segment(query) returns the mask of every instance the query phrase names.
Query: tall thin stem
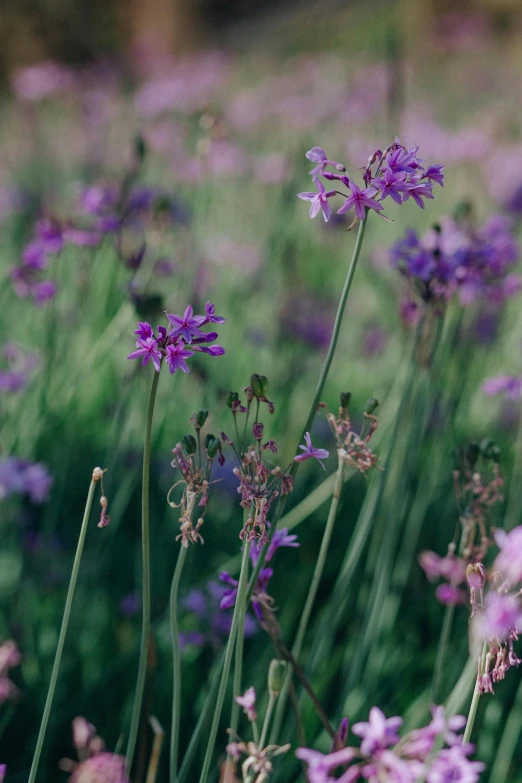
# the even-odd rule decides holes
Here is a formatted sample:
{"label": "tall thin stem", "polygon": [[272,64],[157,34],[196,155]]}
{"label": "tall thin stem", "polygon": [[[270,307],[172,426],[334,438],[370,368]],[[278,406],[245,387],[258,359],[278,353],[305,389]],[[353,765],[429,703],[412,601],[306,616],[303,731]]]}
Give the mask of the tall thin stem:
{"label": "tall thin stem", "polygon": [[[341,294],[328,350],[320,374],[308,416],[300,437],[299,444],[303,439],[305,433],[310,431],[331,365],[336,348],[346,304],[353,280],[363,242],[369,210],[366,210],[365,220],[360,221],[355,245],[345,281]],[[264,565],[269,544],[265,544],[260,553],[249,583],[249,598],[252,594],[259,575]],[[278,522],[284,511],[287,495],[280,497],[272,519],[271,537],[274,533]],[[290,473],[295,476],[299,463],[293,462]],[[296,447],[296,455],[299,449]]]}
{"label": "tall thin stem", "polygon": [[[355,245],[345,281],[341,294],[328,350],[322,367],[308,416],[299,441],[301,443],[305,433],[310,431],[331,365],[337,344],[346,304],[353,280],[356,268],[362,247],[368,215],[366,214],[365,220],[360,221]],[[293,474],[297,469],[298,463],[293,463],[292,470]]]}
{"label": "tall thin stem", "polygon": [[199,783],[206,783],[210,768],[223,705],[225,697],[234,649],[238,628],[239,618],[242,604],[245,600],[247,587],[248,567],[250,548],[250,541],[245,541],[235,605],[230,632],[225,653],[225,657],[217,699],[208,742]]}
{"label": "tall thin stem", "polygon": [[274,706],[277,698],[277,694],[270,690],[269,699],[266,711],[260,739],[258,745],[260,749],[264,748],[271,718]]}
{"label": "tall thin stem", "polygon": [[[344,464],[341,454],[338,458],[338,465],[332,499],[319,553],[303,611],[300,620],[295,640],[291,651],[294,659],[298,661],[312,612],[317,593],[324,569],[336,518],[343,484],[343,476]],[[276,744],[284,714],[291,676],[291,670],[289,669],[279,697],[271,740],[271,744]]]}
{"label": "tall thin stem", "polygon": [[443,623],[440,637],[437,652],[431,689],[431,694],[430,701],[435,704],[439,703],[439,696],[442,674],[448,648],[455,611],[455,605],[448,605],[445,610]]}
{"label": "tall thin stem", "polygon": [[[463,736],[462,742],[463,746],[469,743],[476,715],[481,694],[479,677],[477,677],[466,725]],[[479,671],[479,675],[483,673],[488,647],[487,642],[484,642],[481,657]]]}
{"label": "tall thin stem", "polygon": [[179,586],[184,563],[186,558],[187,550],[186,546],[181,546],[179,552],[171,586],[170,599],[170,623],[173,663],[173,683],[172,716],[170,752],[170,783],[175,783],[177,778],[179,743],[181,688],[181,654],[179,640],[177,613],[177,603]]}
{"label": "tall thin stem", "polygon": [[147,668],[147,656],[149,641],[151,620],[150,597],[150,558],[149,503],[150,465],[151,437],[153,415],[159,376],[159,372],[154,372],[150,394],[145,433],[143,459],[142,490],[142,629],[141,636],[139,666],[126,757],[126,762],[129,775],[131,769],[135,751],[145,684]]}
{"label": "tall thin stem", "polygon": [[72,570],[62,621],[49,687],[30,772],[28,783],[34,783],[43,746],[56,686],[71,611],[87,529],[95,488],[99,478],[94,473],[90,484]]}
{"label": "tall thin stem", "polygon": [[[235,655],[235,665],[233,685],[233,695],[230,724],[231,736],[234,737],[237,733],[239,718],[239,705],[236,701],[236,697],[241,694],[244,641],[244,633],[245,619],[247,607],[247,595],[245,594],[241,604],[238,608],[239,613]],[[246,523],[249,513],[248,508],[244,510],[244,524]]]}

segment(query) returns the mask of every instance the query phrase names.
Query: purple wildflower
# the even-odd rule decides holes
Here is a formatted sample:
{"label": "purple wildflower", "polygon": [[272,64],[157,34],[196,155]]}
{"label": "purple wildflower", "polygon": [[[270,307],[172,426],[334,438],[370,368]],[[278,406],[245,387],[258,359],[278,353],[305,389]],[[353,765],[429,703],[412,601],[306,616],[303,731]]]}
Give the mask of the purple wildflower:
{"label": "purple wildflower", "polygon": [[152,328],[150,324],[146,322],[138,322],[138,328],[134,332],[140,339],[145,340],[154,337],[154,333]]}
{"label": "purple wildflower", "polygon": [[313,458],[317,459],[325,470],[326,469],[321,460],[325,459],[329,457],[329,450],[314,448],[311,441],[310,433],[306,432],[305,435],[306,446],[300,445],[299,448],[304,452],[294,457],[294,462],[301,462]]}
{"label": "purple wildflower", "polygon": [[441,750],[435,759],[427,775],[427,783],[453,783],[453,781],[459,781],[459,783],[478,783],[481,772],[486,768],[482,762],[468,760],[461,746],[455,746]]}
{"label": "purple wildflower", "polygon": [[310,211],[310,218],[313,218],[322,210],[324,221],[327,222],[331,216],[331,208],[328,199],[336,194],[336,190],[331,190],[327,191],[321,181],[317,179],[316,184],[318,192],[302,192],[296,195],[302,200],[307,200],[311,202]]}
{"label": "purple wildflower", "polygon": [[330,783],[332,779],[330,773],[340,766],[347,764],[354,758],[355,752],[353,748],[344,748],[333,753],[328,754],[324,754],[308,748],[298,748],[295,754],[297,758],[305,762],[308,766],[307,775],[309,783]]}
{"label": "purple wildflower", "polygon": [[372,209],[380,212],[384,209],[383,205],[376,201],[373,197],[378,191],[373,187],[361,188],[351,180],[348,180],[348,185],[351,195],[345,201],[345,202],[337,212],[337,214],[343,214],[349,211],[354,206],[356,215],[360,220],[364,220],[366,215],[366,209]]}
{"label": "purple wildflower", "polygon": [[361,745],[361,749],[364,754],[370,755],[379,749],[384,749],[396,743],[399,739],[397,731],[403,723],[401,717],[394,717],[387,719],[382,711],[377,707],[372,707],[369,714],[369,721],[357,723],[353,726],[352,730],[355,735],[363,738]]}
{"label": "purple wildflower", "polygon": [[405,190],[403,198],[403,202],[407,201],[411,196],[420,208],[424,210],[424,205],[423,198],[433,199],[434,197],[432,191],[432,184],[421,181],[421,177],[419,174],[418,176],[412,177],[409,183],[405,185]]}
{"label": "purple wildflower", "polygon": [[[161,351],[159,350],[157,341],[154,338],[150,337],[145,339],[139,338],[138,339],[136,344],[138,348],[126,357],[129,359],[142,358],[142,366],[146,366],[151,360],[157,372],[160,371],[162,355]],[[191,351],[186,353],[192,355]],[[188,368],[183,371],[188,372]],[[168,346],[169,348],[173,348],[173,346]],[[171,372],[176,371],[171,369]]]}
{"label": "purple wildflower", "polygon": [[502,374],[487,379],[482,386],[482,391],[489,396],[495,395],[500,393],[504,393],[508,399],[519,399],[522,393],[522,378]]}
{"label": "purple wildflower", "polygon": [[406,188],[405,181],[407,176],[405,172],[394,172],[391,168],[387,168],[384,172],[382,176],[373,180],[373,184],[377,189],[381,191],[381,197],[383,201],[389,195],[397,204],[401,204],[403,199],[401,194],[403,193]]}
{"label": "purple wildflower", "polygon": [[508,533],[498,529],[495,534],[495,540],[500,549],[494,564],[494,570],[500,572],[502,578],[508,580],[512,585],[516,585],[522,581],[522,526],[518,526]]}
{"label": "purple wildflower", "polygon": [[205,311],[206,315],[205,318],[205,322],[209,323],[213,323],[222,324],[227,320],[224,317],[215,315],[215,305],[208,301],[205,306]]}
{"label": "purple wildflower", "polygon": [[206,337],[205,333],[201,331],[200,327],[206,322],[205,316],[194,316],[192,305],[189,305],[186,309],[183,316],[167,313],[167,318],[170,324],[168,332],[169,336],[174,339],[180,336],[182,336],[186,343],[190,343],[195,337],[202,338]]}
{"label": "purple wildflower", "polygon": [[430,165],[426,171],[425,176],[430,182],[434,182],[438,184],[443,187],[444,174],[442,173],[445,168],[445,165]]}
{"label": "purple wildflower", "polygon": [[166,349],[166,361],[168,365],[170,373],[173,374],[179,369],[188,374],[189,369],[185,361],[189,357],[193,356],[194,352],[185,349],[185,343],[181,342],[167,345]]}
{"label": "purple wildflower", "polygon": [[504,595],[494,592],[487,595],[485,601],[485,609],[477,618],[478,632],[483,639],[497,639],[501,641],[508,639],[513,631],[516,633],[522,629],[522,610],[518,601],[513,595]]}

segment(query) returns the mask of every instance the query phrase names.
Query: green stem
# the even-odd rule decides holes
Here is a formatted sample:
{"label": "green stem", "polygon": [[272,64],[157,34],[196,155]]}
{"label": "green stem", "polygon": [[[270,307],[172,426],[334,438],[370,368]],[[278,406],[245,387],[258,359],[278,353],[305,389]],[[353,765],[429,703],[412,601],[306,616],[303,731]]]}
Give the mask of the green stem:
{"label": "green stem", "polygon": [[242,604],[246,597],[248,568],[250,549],[250,542],[245,541],[244,545],[242,562],[232,623],[227,644],[222,674],[208,742],[199,783],[206,783],[208,777],[225,696],[226,692],[237,633]]}
{"label": "green stem", "polygon": [[142,592],[143,602],[142,627],[138,673],[126,757],[127,768],[130,774],[135,751],[145,684],[147,668],[147,657],[149,642],[151,617],[150,600],[150,552],[149,505],[150,460],[152,423],[159,375],[155,370],[151,388],[145,432],[143,459],[142,490]]}
{"label": "green stem", "polygon": [[[366,209],[365,219],[360,221],[355,245],[340,299],[328,350],[320,374],[308,416],[299,441],[301,443],[306,432],[310,431],[331,365],[336,348],[346,304],[351,287],[362,246],[369,210]],[[251,597],[261,570],[264,566],[269,545],[269,543],[262,548],[249,583],[249,598]],[[281,496],[273,516],[270,539],[273,535],[285,508],[287,496]],[[300,463],[293,462],[290,472],[294,477]]]}
{"label": "green stem", "polygon": [[505,722],[504,727],[493,764],[491,768],[490,779],[496,783],[506,783],[510,778],[510,771],[513,757],[518,745],[522,726],[522,681],[518,688],[514,703]]}
{"label": "green stem", "polygon": [[520,493],[520,486],[522,479],[522,410],[519,414],[518,428],[515,448],[514,459],[507,496],[506,508],[504,520],[504,527],[508,531],[520,523],[522,514],[522,493]]}
{"label": "green stem", "polygon": [[445,612],[438,647],[431,689],[430,701],[434,704],[438,703],[442,674],[447,653],[455,611],[455,605],[447,605]]}
{"label": "green stem", "polygon": [[[245,595],[244,599],[239,607],[238,628],[236,640],[235,659],[235,666],[233,686],[233,695],[230,726],[232,738],[237,734],[239,719],[239,705],[236,701],[236,697],[241,695],[242,671],[244,644],[244,630],[247,605],[247,596]],[[249,513],[249,509],[244,509],[243,521],[245,526]]]}
{"label": "green stem", "polygon": [[176,783],[178,764],[180,717],[181,689],[181,654],[179,640],[177,613],[177,605],[179,585],[183,568],[187,553],[187,548],[181,545],[172,581],[170,595],[170,622],[173,664],[173,688],[170,754],[170,783]]}
{"label": "green stem", "polygon": [[[319,553],[303,611],[300,620],[292,651],[293,658],[298,661],[322,576],[333,531],[339,504],[343,482],[344,463],[341,456],[339,456],[336,477],[330,509],[321,544]],[[291,670],[289,669],[279,697],[271,740],[271,744],[276,744],[284,715],[291,676]]]}
{"label": "green stem", "polygon": [[[480,698],[480,687],[479,678],[477,677],[466,725],[463,737],[462,744],[466,745],[470,740],[471,735],[476,715]],[[484,642],[482,650],[480,666],[480,673],[483,673],[488,647],[487,642]]]}
{"label": "green stem", "polygon": [[34,755],[30,772],[28,783],[34,783],[47,728],[60,667],[61,659],[71,611],[87,529],[94,493],[98,479],[93,476],[89,489],[72,570],[55,657],[48,691]]}
{"label": "green stem", "polygon": [[258,745],[260,749],[264,749],[267,734],[273,710],[277,697],[275,693],[271,691],[269,695],[269,700],[265,716],[260,739]]}
{"label": "green stem", "polygon": [[224,654],[222,654],[214,674],[210,688],[202,708],[199,712],[199,716],[195,727],[191,735],[191,738],[182,762],[178,777],[177,783],[184,783],[187,777],[194,759],[202,733],[210,717],[211,708],[215,700],[220,682],[220,675],[224,658]]}
{"label": "green stem", "polygon": [[[320,400],[333,358],[336,348],[346,304],[353,280],[362,245],[368,217],[367,210],[365,220],[359,221],[359,225],[357,237],[354,249],[339,303],[327,354],[323,364],[307,419],[303,429],[299,443],[302,442],[305,433],[310,431],[316,414],[318,404]],[[298,464],[294,462],[292,466],[292,473],[295,474]]]}

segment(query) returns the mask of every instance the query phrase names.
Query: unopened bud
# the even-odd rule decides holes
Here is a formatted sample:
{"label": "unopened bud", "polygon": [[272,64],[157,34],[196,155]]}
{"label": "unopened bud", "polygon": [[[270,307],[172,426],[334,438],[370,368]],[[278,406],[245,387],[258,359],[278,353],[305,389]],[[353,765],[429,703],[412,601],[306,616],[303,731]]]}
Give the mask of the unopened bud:
{"label": "unopened bud", "polygon": [[287,662],[279,659],[272,659],[269,667],[268,678],[268,687],[271,695],[276,696],[279,694],[283,687],[286,677],[288,666]]}
{"label": "unopened bud", "polygon": [[379,404],[377,400],[376,399],[372,397],[368,399],[364,408],[364,413],[368,414],[366,415],[371,415],[377,408]]}
{"label": "unopened bud", "polygon": [[197,449],[197,443],[195,438],[191,435],[185,435],[182,439],[182,444],[184,448],[188,455],[192,455],[196,453]]}
{"label": "unopened bud", "polygon": [[264,425],[263,424],[259,422],[255,422],[252,428],[252,434],[255,440],[259,442],[262,440],[263,435]]}
{"label": "unopened bud", "polygon": [[204,425],[208,417],[208,410],[199,410],[192,416],[191,420],[194,425],[197,429],[201,429]]}
{"label": "unopened bud", "polygon": [[97,482],[98,481],[102,478],[105,471],[99,467],[95,467],[92,473],[92,480]]}
{"label": "unopened bud", "polygon": [[228,392],[226,396],[226,404],[231,410],[233,406],[233,404],[238,402],[239,398],[239,396],[238,392]]}
{"label": "unopened bud", "polygon": [[208,435],[206,439],[206,445],[208,457],[211,459],[215,457],[220,447],[219,439],[212,435]]}
{"label": "unopened bud", "polygon": [[351,399],[351,392],[342,392],[340,395],[340,407],[344,410],[349,406]]}

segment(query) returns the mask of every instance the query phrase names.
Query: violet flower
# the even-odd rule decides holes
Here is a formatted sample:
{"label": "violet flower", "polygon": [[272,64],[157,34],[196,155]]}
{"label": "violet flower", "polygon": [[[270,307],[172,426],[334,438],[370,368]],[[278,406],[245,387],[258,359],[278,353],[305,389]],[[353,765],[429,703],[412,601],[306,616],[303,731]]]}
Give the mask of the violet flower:
{"label": "violet flower", "polygon": [[307,200],[311,202],[310,211],[310,218],[313,218],[322,210],[324,221],[327,223],[331,216],[331,208],[328,199],[336,194],[336,190],[331,190],[327,191],[320,180],[316,180],[316,185],[318,189],[318,192],[301,192],[296,195],[302,200]]}
{"label": "violet flower", "polygon": [[205,333],[201,331],[199,327],[205,323],[205,316],[194,316],[192,305],[188,305],[182,317],[174,314],[166,314],[170,325],[168,332],[169,336],[173,339],[182,336],[186,343],[190,343],[194,337],[205,337]]}
{"label": "violet flower", "polygon": [[373,184],[381,193],[382,201],[389,195],[399,206],[403,200],[402,194],[406,188],[405,181],[407,176],[405,172],[394,172],[391,168],[387,168],[382,175],[383,176],[374,179]]}
{"label": "violet flower", "polygon": [[403,723],[401,717],[394,717],[387,719],[382,711],[377,707],[372,707],[369,714],[369,721],[357,723],[351,728],[354,734],[363,738],[361,745],[361,749],[364,754],[370,755],[379,749],[382,750],[396,743],[399,739],[397,731]]}
{"label": "violet flower", "polygon": [[254,687],[249,687],[242,696],[236,696],[235,699],[236,703],[243,708],[246,715],[249,721],[253,722],[257,720],[257,713],[255,708],[256,694]]}
{"label": "violet flower", "polygon": [[345,201],[345,202],[337,212],[337,214],[343,214],[349,211],[353,205],[357,217],[361,220],[365,220],[366,208],[381,211],[384,209],[383,205],[376,201],[373,197],[378,191],[373,187],[360,188],[357,184],[350,180],[348,185],[351,195]]}
{"label": "violet flower", "polygon": [[[161,366],[162,354],[155,339],[149,337],[145,339],[138,338],[137,343],[137,350],[133,351],[127,358],[129,359],[142,358],[142,366],[146,366],[151,360],[157,372],[159,372]],[[188,372],[188,368],[183,371]],[[188,355],[192,355],[190,351]]]}
{"label": "violet flower", "polygon": [[165,358],[171,374],[173,374],[179,369],[188,374],[189,369],[185,361],[185,359],[189,358],[194,355],[194,352],[185,349],[185,344],[181,341],[173,345],[171,344],[167,345]]}
{"label": "violet flower", "polygon": [[317,459],[325,471],[326,469],[322,461],[322,460],[329,457],[329,453],[326,449],[314,448],[311,441],[310,433],[306,432],[305,435],[306,446],[300,445],[299,448],[304,452],[294,457],[294,462],[301,462],[313,458]]}

